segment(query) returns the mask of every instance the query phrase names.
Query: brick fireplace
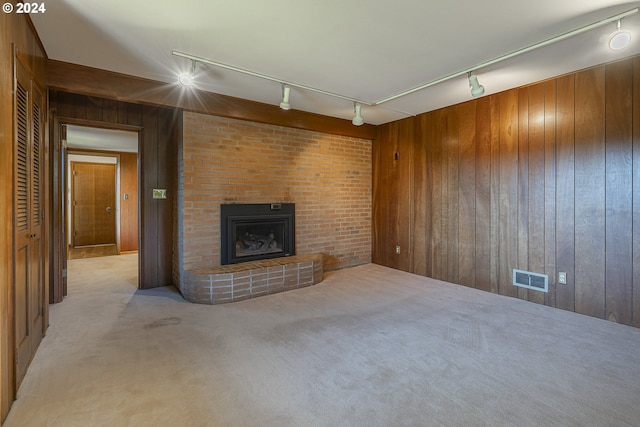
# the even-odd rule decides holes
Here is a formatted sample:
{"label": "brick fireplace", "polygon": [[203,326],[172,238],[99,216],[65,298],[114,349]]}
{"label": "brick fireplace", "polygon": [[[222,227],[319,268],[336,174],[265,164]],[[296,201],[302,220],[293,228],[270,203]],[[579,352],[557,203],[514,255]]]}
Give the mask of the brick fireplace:
{"label": "brick fireplace", "polygon": [[174,281],[180,288],[185,272],[221,266],[220,206],[224,204],[262,204],[295,203],[296,255],[321,254],[324,272],[371,262],[371,141],[194,113],[183,112],[183,137],[178,152],[177,240],[174,258]]}

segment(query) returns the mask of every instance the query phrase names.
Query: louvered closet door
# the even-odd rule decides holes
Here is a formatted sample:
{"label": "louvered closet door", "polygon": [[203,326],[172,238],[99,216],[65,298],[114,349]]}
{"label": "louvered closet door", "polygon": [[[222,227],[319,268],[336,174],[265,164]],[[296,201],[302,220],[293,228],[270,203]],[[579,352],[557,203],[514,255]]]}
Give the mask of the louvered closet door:
{"label": "louvered closet door", "polygon": [[16,146],[14,163],[15,197],[15,269],[14,296],[16,386],[20,384],[28,366],[42,338],[43,300],[44,291],[42,229],[42,173],[43,125],[43,94],[33,83],[18,61],[16,69],[15,116],[15,142]]}
{"label": "louvered closet door", "polygon": [[32,219],[31,226],[31,238],[29,242],[30,247],[29,280],[29,299],[31,330],[31,351],[33,355],[42,339],[43,334],[44,275],[44,264],[43,223],[44,218],[43,185],[44,114],[44,96],[36,85],[32,83],[32,102],[31,106],[32,118],[31,126],[32,132],[31,169],[31,179],[30,183],[31,193],[31,205],[30,214]]}

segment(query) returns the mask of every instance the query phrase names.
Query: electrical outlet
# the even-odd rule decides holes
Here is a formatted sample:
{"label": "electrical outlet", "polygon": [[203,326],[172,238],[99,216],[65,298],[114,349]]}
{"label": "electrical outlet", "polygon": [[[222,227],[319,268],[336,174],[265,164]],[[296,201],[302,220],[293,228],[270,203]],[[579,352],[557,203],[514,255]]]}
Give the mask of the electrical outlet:
{"label": "electrical outlet", "polygon": [[561,284],[567,284],[567,273],[565,272],[559,272],[558,275],[558,283]]}
{"label": "electrical outlet", "polygon": [[401,253],[401,249],[399,245],[398,246],[397,245],[395,249],[396,253],[396,254],[400,254]]}

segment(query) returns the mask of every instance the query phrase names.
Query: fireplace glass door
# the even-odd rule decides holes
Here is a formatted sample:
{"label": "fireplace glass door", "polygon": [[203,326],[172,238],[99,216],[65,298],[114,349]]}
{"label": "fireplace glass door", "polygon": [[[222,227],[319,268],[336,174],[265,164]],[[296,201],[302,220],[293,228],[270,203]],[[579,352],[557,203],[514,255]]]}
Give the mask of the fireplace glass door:
{"label": "fireplace glass door", "polygon": [[233,204],[231,205],[221,205],[221,261],[223,265],[248,261],[295,255],[295,213],[293,204],[249,204],[245,205]]}
{"label": "fireplace glass door", "polygon": [[252,256],[257,256],[283,252],[283,246],[285,234],[286,219],[279,220],[262,220],[258,221],[250,220],[248,222],[242,221],[236,221],[233,232],[234,250],[234,257],[240,258]]}

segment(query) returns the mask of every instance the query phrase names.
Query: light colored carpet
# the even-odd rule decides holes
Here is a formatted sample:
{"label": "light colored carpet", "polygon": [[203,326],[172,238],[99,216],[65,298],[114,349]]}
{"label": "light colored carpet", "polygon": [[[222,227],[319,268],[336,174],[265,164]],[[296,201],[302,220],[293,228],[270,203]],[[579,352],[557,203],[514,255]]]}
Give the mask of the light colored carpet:
{"label": "light colored carpet", "polygon": [[69,261],[69,298],[51,308],[51,326],[31,366],[5,427],[46,426],[539,426],[640,426],[640,330],[630,327],[425,278],[371,264],[329,273],[321,285],[221,306],[187,304],[171,287],[136,292],[136,254]]}

